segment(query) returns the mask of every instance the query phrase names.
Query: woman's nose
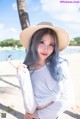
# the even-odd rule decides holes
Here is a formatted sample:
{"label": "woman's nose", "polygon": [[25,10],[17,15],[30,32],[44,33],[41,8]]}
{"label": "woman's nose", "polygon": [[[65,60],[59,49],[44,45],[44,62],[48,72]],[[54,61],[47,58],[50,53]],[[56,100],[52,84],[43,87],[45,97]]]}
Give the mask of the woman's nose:
{"label": "woman's nose", "polygon": [[45,46],[44,50],[45,48],[45,51],[48,51],[48,46]]}

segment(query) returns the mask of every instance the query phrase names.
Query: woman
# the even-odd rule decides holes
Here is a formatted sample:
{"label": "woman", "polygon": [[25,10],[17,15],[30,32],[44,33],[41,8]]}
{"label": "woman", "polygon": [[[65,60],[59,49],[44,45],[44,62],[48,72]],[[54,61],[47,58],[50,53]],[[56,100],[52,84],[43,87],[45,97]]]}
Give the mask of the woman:
{"label": "woman", "polygon": [[[67,33],[62,29],[54,26],[51,23],[47,22],[42,22],[40,23],[34,27],[30,27],[22,31],[20,38],[20,40],[25,49],[29,49],[28,50],[24,63],[19,67],[18,68],[18,73],[20,70],[24,70],[26,67],[26,65],[29,72],[33,90],[34,91],[34,95],[37,105],[36,109],[34,110],[33,114],[26,112],[25,117],[25,119],[34,119],[38,118],[43,119],[58,119],[60,114],[65,111],[68,107],[70,107],[72,100],[71,84],[69,74],[68,67],[68,63],[66,60],[59,57],[59,51],[64,50],[62,49],[66,48],[69,43],[69,37]],[[27,91],[27,86],[26,89]],[[27,77],[26,78],[27,80]]]}

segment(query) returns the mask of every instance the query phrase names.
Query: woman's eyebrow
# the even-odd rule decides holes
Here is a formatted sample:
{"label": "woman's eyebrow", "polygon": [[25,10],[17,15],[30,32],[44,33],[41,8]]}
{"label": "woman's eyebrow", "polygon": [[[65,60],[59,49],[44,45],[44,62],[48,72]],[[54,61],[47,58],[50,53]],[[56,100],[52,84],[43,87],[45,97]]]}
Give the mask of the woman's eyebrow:
{"label": "woman's eyebrow", "polygon": [[[45,39],[41,39],[41,41],[47,41]],[[54,43],[53,39],[50,43],[54,44]]]}
{"label": "woman's eyebrow", "polygon": [[54,44],[54,41],[52,41],[50,42]]}

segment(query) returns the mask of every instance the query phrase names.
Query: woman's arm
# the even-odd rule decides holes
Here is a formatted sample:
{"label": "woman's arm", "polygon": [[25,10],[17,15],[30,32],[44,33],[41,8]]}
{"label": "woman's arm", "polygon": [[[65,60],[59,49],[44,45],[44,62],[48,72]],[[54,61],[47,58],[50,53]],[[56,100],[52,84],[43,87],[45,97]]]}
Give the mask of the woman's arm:
{"label": "woman's arm", "polygon": [[17,76],[19,80],[20,85],[22,92],[24,102],[24,106],[26,111],[27,112],[31,114],[33,114],[37,106],[34,95],[32,86],[30,76],[30,74],[28,70],[26,65],[22,64],[17,68]]}

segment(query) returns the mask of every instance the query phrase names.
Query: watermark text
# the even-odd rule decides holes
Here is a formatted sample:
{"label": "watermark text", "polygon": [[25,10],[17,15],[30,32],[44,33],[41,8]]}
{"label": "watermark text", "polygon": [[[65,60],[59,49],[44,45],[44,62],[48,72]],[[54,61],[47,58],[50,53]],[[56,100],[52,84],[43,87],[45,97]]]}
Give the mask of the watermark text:
{"label": "watermark text", "polygon": [[80,3],[80,0],[60,0],[60,3]]}

